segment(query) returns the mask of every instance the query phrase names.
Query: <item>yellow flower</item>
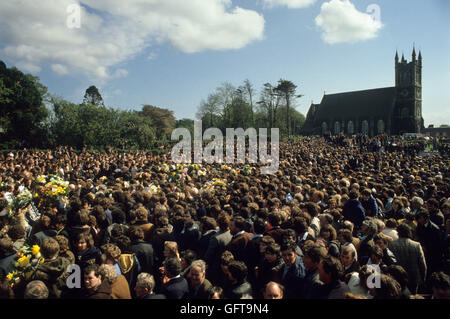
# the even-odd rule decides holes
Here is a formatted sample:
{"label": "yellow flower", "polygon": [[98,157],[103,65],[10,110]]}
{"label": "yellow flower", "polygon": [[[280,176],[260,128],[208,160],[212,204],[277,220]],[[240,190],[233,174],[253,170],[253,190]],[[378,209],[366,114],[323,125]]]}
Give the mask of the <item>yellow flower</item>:
{"label": "yellow flower", "polygon": [[11,281],[13,277],[13,274],[11,273],[10,272],[7,276],[8,281]]}
{"label": "yellow flower", "polygon": [[42,264],[44,263],[45,259],[46,258],[42,258],[39,263]]}
{"label": "yellow flower", "polygon": [[40,251],[40,247],[37,245],[33,245],[32,247],[32,251],[33,255],[37,255]]}
{"label": "yellow flower", "polygon": [[27,266],[30,262],[30,257],[26,256],[24,256],[19,259],[18,260],[19,266],[23,268]]}
{"label": "yellow flower", "polygon": [[25,279],[28,280],[30,279],[33,274],[33,271],[28,271],[30,272],[25,273]]}

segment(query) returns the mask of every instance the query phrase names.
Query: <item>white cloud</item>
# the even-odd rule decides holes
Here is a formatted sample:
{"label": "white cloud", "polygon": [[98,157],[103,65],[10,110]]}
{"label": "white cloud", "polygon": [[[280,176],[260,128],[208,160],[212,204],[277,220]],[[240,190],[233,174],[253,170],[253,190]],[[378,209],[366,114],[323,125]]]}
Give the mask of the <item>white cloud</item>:
{"label": "white cloud", "polygon": [[59,75],[64,75],[69,73],[69,72],[66,66],[59,64],[54,64],[52,65],[51,66],[52,70]]}
{"label": "white cloud", "polygon": [[[376,37],[378,32],[383,26],[379,18],[377,15],[379,12],[374,11],[373,16],[369,14],[358,11],[352,3],[348,0],[332,0],[322,4],[320,14],[315,18],[316,25],[320,27],[323,31],[322,38],[325,42],[330,44],[341,43],[354,43],[360,41],[368,40]],[[372,6],[367,11],[372,11]]]}
{"label": "white cloud", "polygon": [[262,0],[265,5],[270,8],[275,7],[281,6],[285,6],[289,8],[296,8],[294,9],[308,7],[316,2],[316,0]]}
{"label": "white cloud", "polygon": [[[58,74],[66,74],[70,72],[84,73],[91,78],[103,80],[128,75],[125,69],[110,71],[113,67],[141,53],[144,49],[159,43],[169,43],[178,50],[189,53],[205,50],[218,50],[239,49],[256,40],[262,39],[265,21],[261,15],[254,11],[232,6],[231,0],[129,0],[125,1],[111,0],[44,0],[39,1],[29,0],[20,1],[0,1],[0,55],[6,60],[29,72],[39,72],[45,63],[50,63],[52,70]],[[67,22],[73,12],[68,13],[66,8],[75,3],[81,3],[80,28],[67,28]]]}

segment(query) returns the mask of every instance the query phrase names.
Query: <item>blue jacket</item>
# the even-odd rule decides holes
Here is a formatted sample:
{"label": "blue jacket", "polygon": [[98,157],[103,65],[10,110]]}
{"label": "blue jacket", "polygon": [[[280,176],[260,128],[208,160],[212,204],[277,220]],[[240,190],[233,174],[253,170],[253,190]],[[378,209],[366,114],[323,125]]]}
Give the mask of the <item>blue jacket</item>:
{"label": "blue jacket", "polygon": [[355,224],[358,228],[361,227],[362,223],[365,219],[365,213],[364,209],[359,201],[355,199],[349,199],[345,204],[343,208],[343,213],[344,219],[348,220]]}
{"label": "blue jacket", "polygon": [[295,263],[291,266],[284,264],[282,271],[282,283],[285,288],[285,299],[296,299],[301,298],[302,294],[303,284],[306,273],[306,270],[301,257],[297,256]]}

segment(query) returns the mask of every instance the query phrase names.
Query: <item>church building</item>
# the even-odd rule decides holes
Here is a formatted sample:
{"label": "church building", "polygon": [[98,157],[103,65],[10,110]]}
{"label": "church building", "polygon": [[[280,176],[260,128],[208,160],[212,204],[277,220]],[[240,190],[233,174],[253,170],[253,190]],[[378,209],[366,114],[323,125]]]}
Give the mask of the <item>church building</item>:
{"label": "church building", "polygon": [[382,134],[395,135],[400,135],[404,133],[420,133],[424,128],[424,122],[422,116],[422,56],[420,50],[417,58],[414,47],[412,54],[412,60],[408,63],[404,57],[399,61],[398,52],[395,56],[395,87],[389,87],[324,95],[320,104],[311,104],[301,131],[305,135],[337,134],[342,133],[350,135],[360,133],[371,136]]}

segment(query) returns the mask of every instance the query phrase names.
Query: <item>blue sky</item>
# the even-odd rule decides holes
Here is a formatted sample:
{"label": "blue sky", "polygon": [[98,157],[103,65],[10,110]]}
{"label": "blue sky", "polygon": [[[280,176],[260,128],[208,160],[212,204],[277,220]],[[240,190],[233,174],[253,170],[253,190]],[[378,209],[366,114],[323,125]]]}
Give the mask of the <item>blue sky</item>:
{"label": "blue sky", "polygon": [[[394,86],[394,56],[396,50],[410,61],[413,44],[423,54],[423,115],[426,125],[450,124],[450,1],[444,0],[423,1],[419,0],[238,0],[129,0],[125,2],[116,0],[39,0],[3,1],[0,5],[0,59],[25,71],[37,75],[52,93],[77,103],[81,102],[86,88],[92,85],[98,86],[108,106],[126,109],[140,109],[142,104],[150,104],[171,109],[177,118],[194,118],[201,100],[205,98],[224,82],[239,86],[246,78],[250,80],[258,94],[265,82],[275,84],[281,78],[290,80],[298,86],[297,92],[304,95],[297,103],[297,109],[305,115],[311,102],[319,103],[324,92],[331,93]],[[67,18],[75,17],[76,11],[67,10],[69,4],[80,3],[80,28],[67,28]]]}

